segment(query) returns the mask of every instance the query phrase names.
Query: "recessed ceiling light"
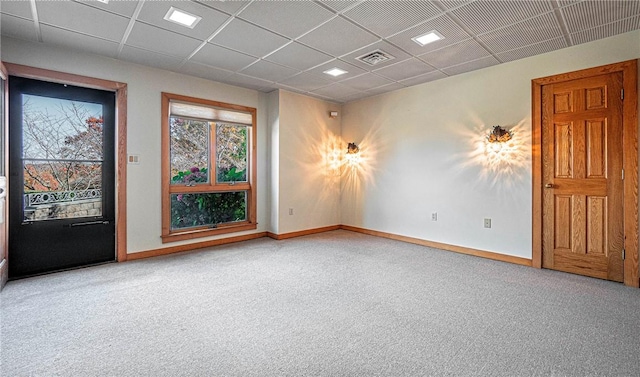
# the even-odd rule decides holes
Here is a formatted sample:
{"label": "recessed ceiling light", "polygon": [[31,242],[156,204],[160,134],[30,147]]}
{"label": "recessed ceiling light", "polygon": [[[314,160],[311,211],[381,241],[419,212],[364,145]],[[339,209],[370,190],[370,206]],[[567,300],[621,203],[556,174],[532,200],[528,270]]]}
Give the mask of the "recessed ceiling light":
{"label": "recessed ceiling light", "polygon": [[96,0],[105,4],[108,4],[109,0]]}
{"label": "recessed ceiling light", "polygon": [[443,37],[438,31],[434,30],[433,30],[429,32],[412,38],[412,40],[422,46],[445,38]]}
{"label": "recessed ceiling light", "polygon": [[176,23],[180,25],[185,26],[190,28],[194,28],[195,26],[202,18],[198,16],[189,13],[173,7],[172,6],[164,17],[165,20]]}
{"label": "recessed ceiling light", "polygon": [[335,77],[348,73],[348,72],[336,67],[329,70],[322,72],[324,73]]}

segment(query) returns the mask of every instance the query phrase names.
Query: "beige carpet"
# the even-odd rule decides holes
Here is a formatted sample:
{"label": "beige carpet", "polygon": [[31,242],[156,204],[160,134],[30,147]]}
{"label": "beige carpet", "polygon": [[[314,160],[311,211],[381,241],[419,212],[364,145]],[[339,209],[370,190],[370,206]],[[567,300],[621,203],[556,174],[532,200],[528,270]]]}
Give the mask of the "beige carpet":
{"label": "beige carpet", "polygon": [[384,376],[465,375],[488,376],[640,376],[640,290],[605,281],[519,266],[343,231],[337,231],[278,242],[267,238],[195,252],[117,264],[110,264],[10,282],[0,294],[1,376]]}

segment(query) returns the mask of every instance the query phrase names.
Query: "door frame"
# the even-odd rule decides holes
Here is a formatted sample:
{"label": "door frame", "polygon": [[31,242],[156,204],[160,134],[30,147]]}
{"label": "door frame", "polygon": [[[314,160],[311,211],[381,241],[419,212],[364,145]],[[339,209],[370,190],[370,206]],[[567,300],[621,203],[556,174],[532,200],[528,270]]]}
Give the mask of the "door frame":
{"label": "door frame", "polygon": [[56,71],[9,63],[4,63],[9,75],[71,85],[115,92],[116,98],[115,162],[116,178],[115,186],[116,246],[116,259],[119,263],[127,260],[127,231],[126,198],[127,154],[127,84],[123,83]]}
{"label": "door frame", "polygon": [[624,262],[624,285],[635,287],[640,287],[639,273],[638,227],[639,223],[638,212],[638,88],[638,59],[621,62],[532,80],[532,174],[533,204],[532,213],[533,217],[532,252],[532,266],[536,268],[542,268],[542,255],[543,223],[544,219],[542,195],[543,190],[542,173],[542,87],[546,85],[617,72],[622,72],[623,78],[624,99],[622,103],[623,109],[623,152],[629,151],[631,153],[623,153],[624,180],[623,184],[624,200],[624,229],[625,239],[624,246],[626,254]]}
{"label": "door frame", "polygon": [[[9,214],[8,209],[8,181],[6,189],[7,195],[3,214],[5,221],[0,226],[0,290],[2,290],[8,279],[8,259],[7,255],[8,251],[8,218]],[[5,82],[4,92],[5,98],[0,100],[4,100],[4,118],[0,124],[4,126],[0,131],[4,134],[4,138],[0,138],[4,143],[3,148],[4,155],[2,161],[4,161],[4,170],[6,175],[8,175],[8,133],[9,129],[8,120],[8,73],[4,63],[0,60],[0,76]]]}

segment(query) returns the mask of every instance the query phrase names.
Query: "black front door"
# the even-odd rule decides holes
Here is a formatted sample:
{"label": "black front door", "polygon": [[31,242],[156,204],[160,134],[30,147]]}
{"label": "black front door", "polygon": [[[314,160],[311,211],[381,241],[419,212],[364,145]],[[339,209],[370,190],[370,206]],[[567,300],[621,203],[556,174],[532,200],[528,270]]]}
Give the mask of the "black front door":
{"label": "black front door", "polygon": [[114,198],[115,180],[114,154],[115,118],[115,93],[111,92],[10,76],[9,81],[9,259],[9,278],[15,278],[115,260],[115,202]]}

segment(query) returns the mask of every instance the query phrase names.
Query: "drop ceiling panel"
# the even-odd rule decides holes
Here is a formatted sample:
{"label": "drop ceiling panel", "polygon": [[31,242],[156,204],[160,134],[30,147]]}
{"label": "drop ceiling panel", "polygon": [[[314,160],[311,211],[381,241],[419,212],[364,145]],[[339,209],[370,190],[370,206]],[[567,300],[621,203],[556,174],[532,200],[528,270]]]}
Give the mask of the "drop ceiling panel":
{"label": "drop ceiling panel", "polygon": [[412,26],[435,17],[443,12],[430,1],[370,1],[364,2],[345,12],[344,15],[359,24],[381,37],[387,37],[402,31]]}
{"label": "drop ceiling panel", "polygon": [[181,59],[175,57],[158,54],[158,53],[129,46],[124,46],[119,56],[120,59],[139,64],[163,69],[170,70],[174,70],[181,64]]}
{"label": "drop ceiling panel", "polygon": [[404,88],[404,85],[403,85],[399,83],[394,83],[390,84],[375,88],[366,91],[370,94],[375,95],[380,94],[400,89]]}
{"label": "drop ceiling panel", "polygon": [[640,1],[634,0],[624,0],[596,1],[588,0],[565,7],[561,9],[567,24],[569,32],[573,33],[620,20],[635,16],[640,15]]}
{"label": "drop ceiling panel", "polygon": [[187,62],[179,69],[184,73],[198,77],[215,81],[221,81],[227,78],[234,73],[229,71],[206,65],[193,62]]}
{"label": "drop ceiling panel", "polygon": [[0,11],[5,14],[16,16],[31,20],[33,19],[31,10],[30,1],[2,1],[0,5]]}
{"label": "drop ceiling panel", "polygon": [[575,44],[585,43],[588,42],[631,31],[640,29],[640,16],[636,16],[601,26],[571,34],[572,39]]}
{"label": "drop ceiling panel", "polygon": [[234,74],[222,80],[222,82],[228,83],[232,85],[239,85],[246,88],[252,89],[263,92],[268,92],[272,90],[277,88],[274,83],[256,78],[250,77],[240,74]]}
{"label": "drop ceiling panel", "polygon": [[136,22],[125,44],[132,46],[145,49],[167,55],[180,57],[184,58],[191,54],[201,43],[199,40],[140,22]]}
{"label": "drop ceiling panel", "polygon": [[341,98],[349,97],[357,94],[361,94],[362,92],[358,90],[352,88],[339,83],[337,83],[315,90],[310,93],[330,98],[334,97]]}
{"label": "drop ceiling panel", "polygon": [[[429,21],[407,30],[392,37],[388,38],[388,41],[414,55],[418,55],[450,45],[470,38],[469,34],[457,24],[447,15],[443,15],[433,20]],[[422,46],[413,41],[412,38],[429,32],[435,30],[444,35],[444,39]]]}
{"label": "drop ceiling panel", "polygon": [[113,58],[117,57],[119,44],[115,42],[105,40],[72,32],[67,30],[57,28],[43,24],[41,27],[42,38],[44,43],[50,43],[54,45],[61,46],[68,48],[81,48],[85,51],[95,54],[107,56]]}
{"label": "drop ceiling panel", "polygon": [[[44,44],[63,47],[68,50],[113,57],[116,44],[125,43],[121,58],[139,63],[240,86],[268,90],[279,87],[302,93],[322,89],[311,95],[341,102],[368,95],[365,89],[377,93],[397,87],[418,84],[508,61],[520,59],[634,30],[640,30],[640,0],[444,0],[422,1],[365,0],[249,1],[223,0],[110,1],[107,5],[94,0],[57,1],[39,0],[1,1],[1,35],[31,41],[41,38]],[[171,5],[203,17],[195,30],[180,27],[161,19]],[[359,62],[355,58],[380,49],[396,58],[373,66]],[[446,38],[424,46],[418,45],[410,39],[432,30],[440,32]],[[350,73],[334,78],[321,72],[338,66]],[[41,28],[37,30],[31,19],[31,3],[37,7]],[[129,24],[133,27],[128,36],[123,35]]]}
{"label": "drop ceiling panel", "polygon": [[[103,10],[121,15],[127,17],[132,17],[135,11],[139,1],[130,0],[126,1],[118,0],[110,1],[106,4],[99,1],[93,0],[73,0],[75,1],[95,8],[99,8]],[[1,6],[4,7],[4,4]]]}
{"label": "drop ceiling panel", "polygon": [[250,76],[254,77],[258,77],[270,81],[277,82],[294,75],[300,72],[294,69],[273,63],[261,60],[247,68],[241,71],[241,73]]}
{"label": "drop ceiling panel", "polygon": [[128,18],[75,2],[65,1],[48,1],[44,2],[38,1],[36,7],[37,8],[39,21],[50,25],[117,42],[120,42],[129,23]]}
{"label": "drop ceiling panel", "polygon": [[341,83],[350,87],[358,90],[365,91],[393,83],[393,81],[371,73],[366,73],[366,74],[350,79],[342,81]]}
{"label": "drop ceiling panel", "polygon": [[452,14],[455,16],[475,34],[480,34],[511,25],[515,23],[532,17],[542,13],[551,11],[552,7],[548,1],[475,1],[452,11]]}
{"label": "drop ceiling panel", "polygon": [[342,0],[320,0],[319,2],[330,8],[335,11],[338,12],[345,10],[347,8],[359,3],[361,1],[359,0],[354,1]]}
{"label": "drop ceiling panel", "polygon": [[214,8],[227,14],[231,15],[235,14],[248,4],[251,2],[249,1],[245,1],[235,0],[231,1],[223,0],[199,0],[197,2],[208,7]]}
{"label": "drop ceiling panel", "polygon": [[[386,41],[380,41],[366,47],[355,51],[342,57],[340,59],[364,69],[369,70],[380,68],[411,57],[410,55]],[[377,64],[373,66],[367,64],[357,59],[357,58],[376,50],[381,50],[386,53],[392,55],[394,58]]]}
{"label": "drop ceiling panel", "polygon": [[256,58],[234,51],[218,46],[210,44],[206,44],[203,48],[198,51],[190,60],[196,62],[232,71],[237,71],[251,64],[256,61]]}
{"label": "drop ceiling panel", "polygon": [[363,46],[376,42],[379,38],[341,18],[336,18],[331,20],[297,40],[302,43],[336,57],[346,54]]}
{"label": "drop ceiling panel", "polygon": [[[146,1],[143,6],[137,19],[143,21],[154,26],[172,31],[176,33],[183,34],[201,40],[205,40],[211,36],[230,16],[218,11],[190,1],[182,1],[177,3],[164,1]],[[171,7],[202,17],[202,19],[197,23],[193,29],[173,23],[164,19],[165,16]]]}
{"label": "drop ceiling panel", "polygon": [[554,39],[542,42],[497,54],[497,56],[502,62],[506,62],[520,59],[567,47],[566,41],[564,37],[559,37]]}
{"label": "drop ceiling panel", "polygon": [[282,81],[279,83],[289,87],[294,88],[299,91],[304,92],[312,91],[331,84],[334,82],[329,78],[306,72],[305,72]]}
{"label": "drop ceiling panel", "polygon": [[450,76],[472,71],[477,70],[499,64],[499,61],[492,56],[484,58],[454,66],[442,69],[443,72]]}
{"label": "drop ceiling panel", "polygon": [[491,54],[473,39],[468,39],[468,40],[433,51],[419,56],[420,59],[437,68],[444,68],[485,57]]}
{"label": "drop ceiling panel", "polygon": [[308,1],[258,1],[252,3],[238,15],[243,19],[290,38],[296,38],[311,29],[330,19],[335,14],[316,3]]}
{"label": "drop ceiling panel", "polygon": [[331,56],[315,50],[296,42],[293,42],[265,58],[266,60],[288,66],[300,70],[305,70],[333,59]]}
{"label": "drop ceiling panel", "polygon": [[495,53],[498,53],[510,50],[563,36],[561,28],[553,13],[549,13],[521,22],[517,24],[484,34],[477,36],[483,43]]}
{"label": "drop ceiling panel", "polygon": [[361,99],[369,97],[371,97],[373,94],[366,92],[360,92],[360,93],[345,97],[337,101],[343,103],[344,103]]}
{"label": "drop ceiling panel", "polygon": [[414,58],[411,58],[373,71],[377,74],[393,80],[398,81],[406,79],[426,73],[434,70],[435,69],[418,59]]}
{"label": "drop ceiling panel", "polygon": [[407,87],[410,86],[417,85],[433,81],[447,77],[447,75],[440,71],[434,71],[428,73],[410,78],[409,79],[401,80],[400,83]]}
{"label": "drop ceiling panel", "polygon": [[469,3],[475,0],[439,0],[440,4],[446,9],[448,10],[452,9],[457,8],[466,4]]}
{"label": "drop ceiling panel", "polygon": [[[360,75],[366,73],[367,71],[345,62],[341,60],[336,59],[309,70],[308,72],[320,76],[325,76],[332,82],[340,81]],[[323,73],[333,68],[338,68],[348,72],[344,74],[336,77]]]}
{"label": "drop ceiling panel", "polygon": [[212,43],[254,56],[261,57],[275,50],[289,42],[288,39],[238,19],[233,19],[222,31],[211,40]]}
{"label": "drop ceiling panel", "polygon": [[3,36],[8,36],[26,40],[37,41],[38,38],[36,32],[35,26],[33,21],[27,20],[22,18],[16,17],[10,15],[2,14],[0,17],[0,22],[1,32]]}

